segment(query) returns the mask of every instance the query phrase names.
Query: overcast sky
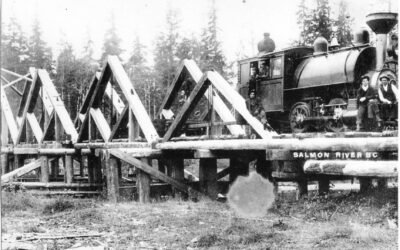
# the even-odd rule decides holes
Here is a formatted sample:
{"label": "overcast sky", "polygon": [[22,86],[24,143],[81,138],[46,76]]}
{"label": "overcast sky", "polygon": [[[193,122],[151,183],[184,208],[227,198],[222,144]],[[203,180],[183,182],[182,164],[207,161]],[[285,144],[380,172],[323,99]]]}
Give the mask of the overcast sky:
{"label": "overcast sky", "polygon": [[[150,49],[154,47],[154,38],[165,29],[165,13],[169,5],[178,10],[181,22],[181,34],[188,36],[194,35],[199,36],[201,29],[206,26],[211,0],[175,0],[171,1],[163,0],[3,0],[3,23],[13,15],[20,21],[25,32],[29,33],[36,11],[42,25],[43,38],[53,49],[56,56],[59,50],[61,41],[65,40],[73,44],[75,51],[79,54],[89,35],[95,43],[95,49],[100,56],[104,33],[109,27],[110,14],[113,10],[116,17],[117,31],[123,42],[121,47],[130,53],[135,34],[138,34],[142,42]],[[256,54],[256,43],[261,39],[264,32],[268,31],[277,44],[277,48],[287,47],[293,40],[298,39],[299,31],[296,22],[296,12],[300,0],[216,0],[219,31],[219,37],[228,60],[234,61],[239,53],[251,55]],[[365,17],[368,13],[389,10],[397,12],[398,5],[396,0],[348,0],[350,15],[355,18],[353,28],[365,26]],[[339,0],[331,0],[333,15],[337,16],[337,7]],[[309,5],[313,4],[314,0],[307,0]]]}

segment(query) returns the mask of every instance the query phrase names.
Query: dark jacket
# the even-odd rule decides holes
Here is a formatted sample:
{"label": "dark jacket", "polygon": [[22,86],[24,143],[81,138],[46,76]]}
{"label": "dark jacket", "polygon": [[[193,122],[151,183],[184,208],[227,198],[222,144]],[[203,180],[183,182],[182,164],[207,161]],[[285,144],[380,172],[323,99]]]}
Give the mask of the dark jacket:
{"label": "dark jacket", "polygon": [[392,102],[392,103],[396,102],[396,97],[394,92],[393,92],[391,84],[388,84],[387,91],[384,90],[383,85],[380,86],[380,90],[382,94],[383,97],[388,100]]}
{"label": "dark jacket", "polygon": [[[360,87],[357,91],[357,109],[360,105],[367,106],[369,100],[378,98],[377,97],[377,94],[375,90],[374,89],[370,87],[365,91]],[[362,103],[360,100],[361,97],[366,97],[366,101],[365,99]]]}

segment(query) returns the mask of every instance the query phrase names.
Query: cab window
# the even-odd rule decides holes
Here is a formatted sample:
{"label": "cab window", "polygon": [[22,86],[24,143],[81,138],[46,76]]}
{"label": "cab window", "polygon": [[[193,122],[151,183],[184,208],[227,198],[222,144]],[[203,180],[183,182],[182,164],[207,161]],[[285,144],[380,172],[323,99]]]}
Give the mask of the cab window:
{"label": "cab window", "polygon": [[275,58],[271,59],[271,77],[273,78],[277,77],[281,77],[282,75],[282,59],[280,56],[279,58]]}
{"label": "cab window", "polygon": [[269,77],[270,79],[270,61],[268,60],[263,60],[259,62],[259,77],[268,79]]}

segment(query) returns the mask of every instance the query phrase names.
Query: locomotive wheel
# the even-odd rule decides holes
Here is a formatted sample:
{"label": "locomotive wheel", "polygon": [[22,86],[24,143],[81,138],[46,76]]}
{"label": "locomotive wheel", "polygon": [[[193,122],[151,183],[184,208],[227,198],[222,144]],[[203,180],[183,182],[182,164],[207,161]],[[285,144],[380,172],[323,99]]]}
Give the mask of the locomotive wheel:
{"label": "locomotive wheel", "polygon": [[[332,132],[336,132],[336,133],[345,131],[346,127],[343,121],[343,119],[344,118],[340,117],[337,119],[331,119],[327,121],[326,120],[325,126],[328,131]],[[347,104],[346,103],[343,99],[339,98],[334,98],[336,99],[332,99],[329,103],[329,105],[343,104]],[[339,112],[343,112],[344,109],[340,107],[339,110],[340,108]]]}
{"label": "locomotive wheel", "polygon": [[311,113],[311,111],[310,107],[307,103],[301,102],[299,102],[294,105],[291,110],[290,113],[289,117],[290,125],[292,132],[297,133],[301,133],[307,131],[309,127],[309,123],[305,123],[305,118],[310,117]]}

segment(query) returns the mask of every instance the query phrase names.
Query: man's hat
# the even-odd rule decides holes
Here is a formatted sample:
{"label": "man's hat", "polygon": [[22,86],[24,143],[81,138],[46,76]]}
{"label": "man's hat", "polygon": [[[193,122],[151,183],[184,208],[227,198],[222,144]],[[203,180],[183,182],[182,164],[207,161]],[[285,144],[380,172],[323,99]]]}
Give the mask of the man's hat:
{"label": "man's hat", "polygon": [[362,76],[361,77],[361,82],[363,79],[367,79],[369,82],[370,78],[368,75],[364,75]]}
{"label": "man's hat", "polygon": [[383,80],[381,79],[386,78],[386,80],[388,80],[389,82],[390,78],[388,76],[384,75],[382,76],[380,76],[379,80]]}

